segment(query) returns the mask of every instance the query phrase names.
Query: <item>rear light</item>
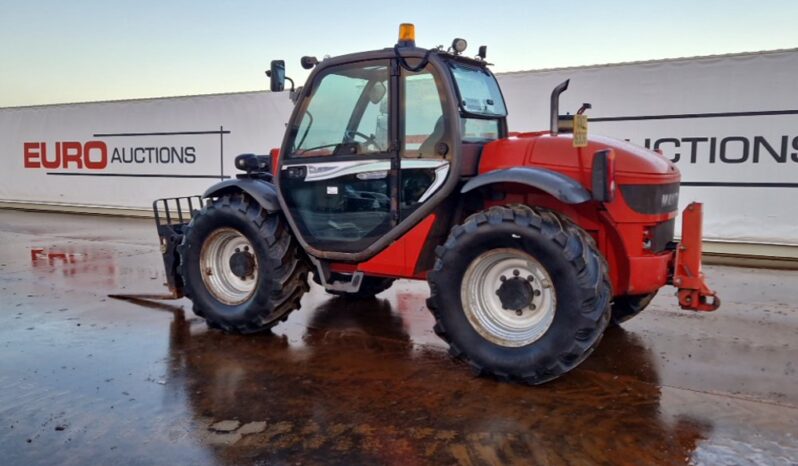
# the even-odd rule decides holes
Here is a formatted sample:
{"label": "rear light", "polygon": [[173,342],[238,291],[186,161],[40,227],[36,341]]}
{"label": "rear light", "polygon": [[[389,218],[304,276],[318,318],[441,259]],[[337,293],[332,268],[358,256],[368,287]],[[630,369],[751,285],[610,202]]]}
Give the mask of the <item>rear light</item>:
{"label": "rear light", "polygon": [[611,149],[598,151],[594,154],[592,172],[592,195],[594,200],[601,202],[613,202],[616,187],[615,178],[615,152]]}

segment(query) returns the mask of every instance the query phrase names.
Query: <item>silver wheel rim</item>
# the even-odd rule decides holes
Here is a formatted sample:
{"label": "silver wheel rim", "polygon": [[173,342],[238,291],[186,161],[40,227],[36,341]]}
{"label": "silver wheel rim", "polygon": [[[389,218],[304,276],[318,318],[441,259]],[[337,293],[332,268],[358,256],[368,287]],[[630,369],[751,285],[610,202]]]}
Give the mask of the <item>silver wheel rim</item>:
{"label": "silver wheel rim", "polygon": [[[258,262],[252,246],[248,239],[237,230],[230,228],[221,228],[212,232],[204,242],[200,254],[200,263],[202,279],[206,288],[214,298],[225,304],[232,305],[240,304],[248,300],[254,292],[258,278]],[[243,278],[234,274],[230,264],[230,260],[234,253],[242,251],[250,252],[253,256],[254,266],[252,274]]]}
{"label": "silver wheel rim", "polygon": [[[556,308],[556,293],[551,279],[545,268],[533,257],[519,250],[507,248],[489,250],[474,259],[465,272],[461,286],[461,298],[465,313],[472,327],[482,336],[493,343],[506,347],[520,347],[537,341],[550,327],[554,317]],[[497,292],[504,281],[516,277],[527,280],[534,291],[529,305],[520,310],[505,309]]]}

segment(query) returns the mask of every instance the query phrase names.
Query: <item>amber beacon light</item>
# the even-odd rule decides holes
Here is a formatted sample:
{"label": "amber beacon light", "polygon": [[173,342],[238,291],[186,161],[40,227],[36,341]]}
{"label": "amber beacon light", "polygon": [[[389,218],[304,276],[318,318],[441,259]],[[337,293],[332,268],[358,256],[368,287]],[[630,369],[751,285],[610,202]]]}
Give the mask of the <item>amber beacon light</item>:
{"label": "amber beacon light", "polygon": [[400,45],[407,46],[415,46],[415,29],[414,24],[410,23],[401,23],[399,29],[399,36],[398,40]]}

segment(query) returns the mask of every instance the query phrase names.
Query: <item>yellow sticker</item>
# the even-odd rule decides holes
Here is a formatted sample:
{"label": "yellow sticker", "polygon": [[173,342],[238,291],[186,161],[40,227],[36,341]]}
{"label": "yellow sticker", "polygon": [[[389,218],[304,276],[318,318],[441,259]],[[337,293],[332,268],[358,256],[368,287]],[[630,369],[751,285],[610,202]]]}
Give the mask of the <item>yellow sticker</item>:
{"label": "yellow sticker", "polygon": [[573,147],[586,147],[588,144],[588,117],[584,114],[576,114],[573,119]]}

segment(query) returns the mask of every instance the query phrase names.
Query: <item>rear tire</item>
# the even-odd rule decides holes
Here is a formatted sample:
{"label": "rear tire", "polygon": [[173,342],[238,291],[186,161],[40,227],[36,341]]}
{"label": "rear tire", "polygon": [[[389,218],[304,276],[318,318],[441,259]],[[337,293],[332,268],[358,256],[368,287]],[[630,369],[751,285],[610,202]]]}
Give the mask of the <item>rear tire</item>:
{"label": "rear tire", "polygon": [[612,304],[612,323],[618,325],[631,319],[647,308],[657,293],[656,291],[646,295],[628,295],[615,297]]}
{"label": "rear tire", "polygon": [[180,256],[180,273],[184,280],[184,293],[193,303],[193,310],[196,315],[205,318],[210,327],[238,333],[251,333],[266,330],[287,319],[288,314],[299,307],[300,299],[308,289],[307,277],[308,267],[300,255],[295,241],[280,214],[267,212],[252,198],[244,194],[224,195],[214,201],[209,201],[187,226],[183,240],[178,249]]}
{"label": "rear tire", "polygon": [[[454,227],[447,241],[436,250],[437,260],[429,276],[431,295],[427,303],[436,319],[435,332],[450,345],[450,354],[465,361],[480,375],[491,375],[503,380],[517,380],[532,384],[544,383],[570,371],[585,359],[597,346],[609,321],[611,292],[606,262],[587,233],[563,216],[549,210],[524,206],[493,207],[472,215],[461,225]],[[489,292],[473,291],[478,289],[492,290],[491,280],[495,281],[497,298]],[[472,280],[469,276],[483,272],[484,279]],[[504,285],[514,280],[506,289]]]}

